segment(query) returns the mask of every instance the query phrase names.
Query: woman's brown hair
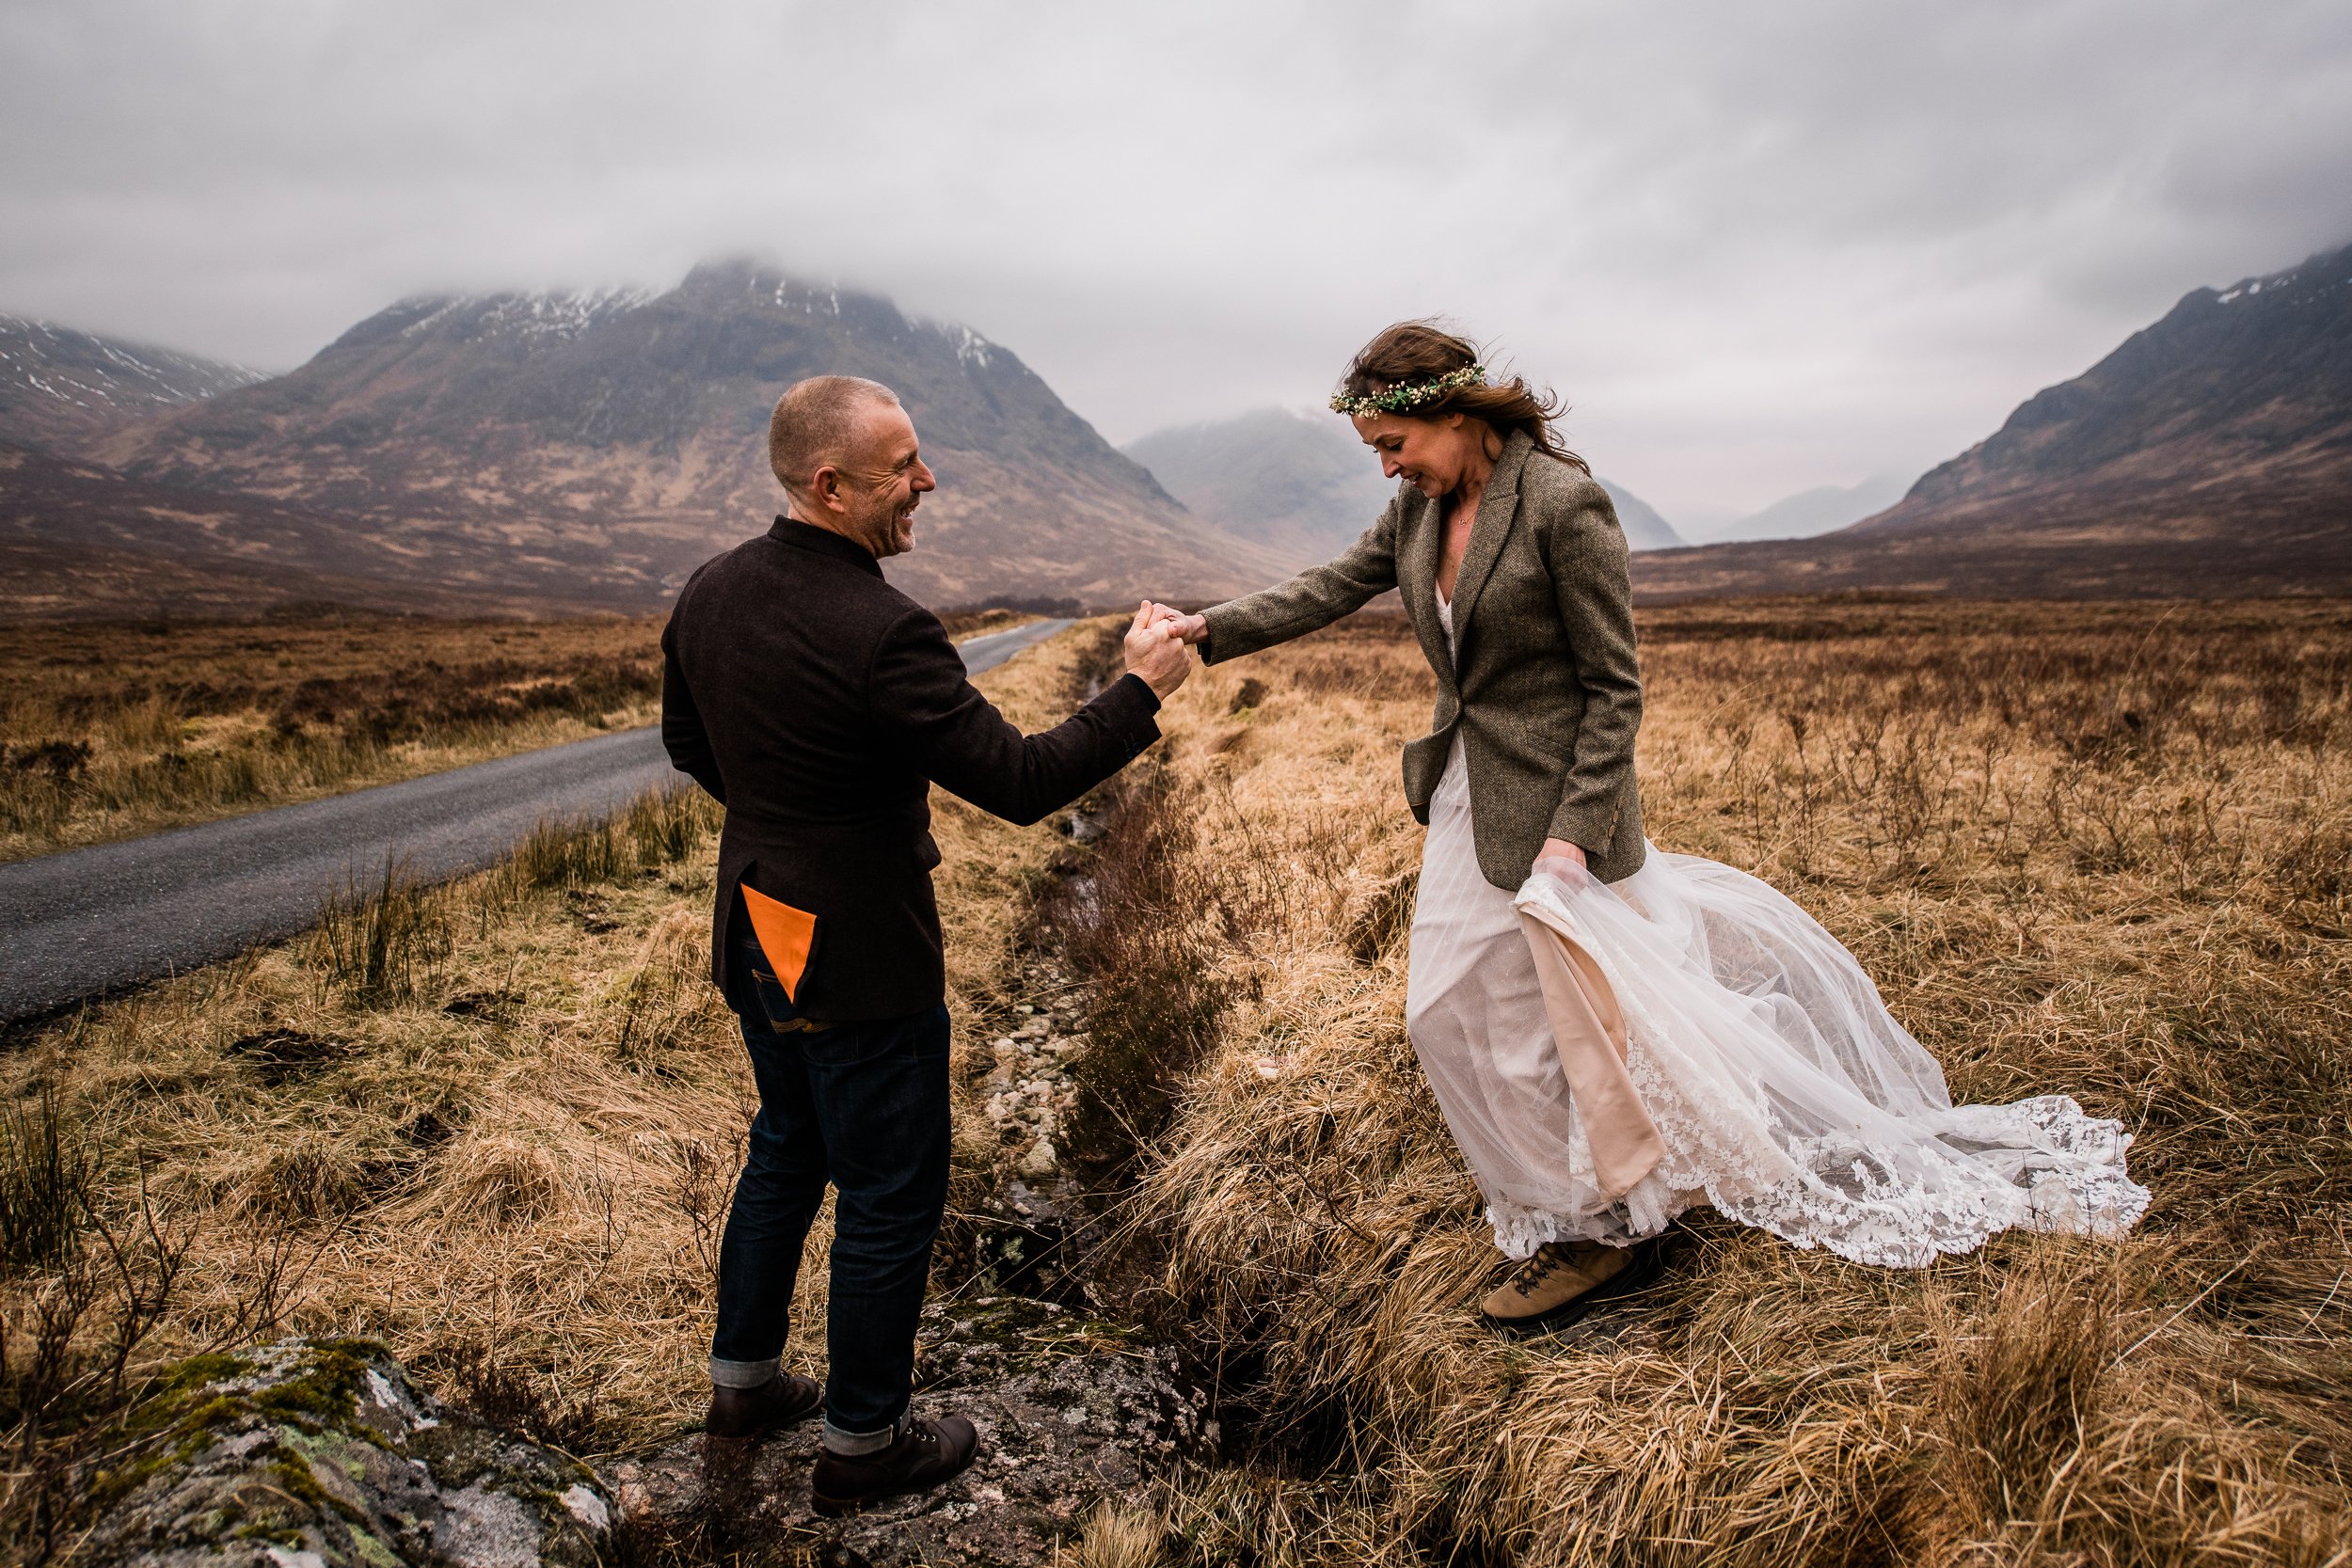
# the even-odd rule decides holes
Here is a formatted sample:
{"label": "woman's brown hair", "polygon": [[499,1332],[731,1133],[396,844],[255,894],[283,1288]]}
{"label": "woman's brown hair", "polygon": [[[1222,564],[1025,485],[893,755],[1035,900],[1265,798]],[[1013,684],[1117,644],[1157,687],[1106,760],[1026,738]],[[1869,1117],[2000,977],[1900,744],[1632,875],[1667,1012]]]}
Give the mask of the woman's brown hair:
{"label": "woman's brown hair", "polygon": [[[1443,330],[1430,320],[1401,322],[1383,330],[1356,354],[1341,384],[1344,394],[1372,397],[1399,385],[1423,383],[1452,374],[1481,361],[1478,348],[1468,340]],[[1557,440],[1550,422],[1567,411],[1549,389],[1538,391],[1518,376],[1505,382],[1457,387],[1401,416],[1428,420],[1457,412],[1485,420],[1501,433],[1524,432],[1545,454],[1590,474],[1590,465]]]}

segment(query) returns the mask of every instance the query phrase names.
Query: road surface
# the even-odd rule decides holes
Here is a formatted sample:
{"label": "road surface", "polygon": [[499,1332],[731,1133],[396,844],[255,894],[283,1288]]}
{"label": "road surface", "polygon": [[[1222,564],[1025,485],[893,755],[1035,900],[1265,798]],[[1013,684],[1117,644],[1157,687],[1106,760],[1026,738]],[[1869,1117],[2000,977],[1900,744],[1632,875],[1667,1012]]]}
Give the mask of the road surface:
{"label": "road surface", "polygon": [[[670,766],[656,728],[644,728],[499,759],[418,779],[110,844],[0,865],[0,1027],[161,974],[206,964],[310,927],[329,892],[380,875],[389,856],[420,880],[442,880],[489,866],[544,819],[603,816],[648,789],[684,781]],[[1048,620],[965,641],[959,648],[975,674],[1066,628],[1070,620]]]}

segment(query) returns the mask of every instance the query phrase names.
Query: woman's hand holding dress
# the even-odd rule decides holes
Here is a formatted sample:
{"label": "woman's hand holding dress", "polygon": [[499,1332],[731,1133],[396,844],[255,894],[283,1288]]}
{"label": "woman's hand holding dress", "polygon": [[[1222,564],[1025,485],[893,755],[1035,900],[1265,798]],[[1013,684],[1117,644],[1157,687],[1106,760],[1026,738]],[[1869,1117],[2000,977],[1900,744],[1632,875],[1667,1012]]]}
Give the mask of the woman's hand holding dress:
{"label": "woman's hand holding dress", "polygon": [[1588,863],[1585,852],[1579,845],[1558,838],[1548,838],[1534,862],[1531,874],[1548,874],[1559,877],[1572,887],[1581,885],[1589,879]]}

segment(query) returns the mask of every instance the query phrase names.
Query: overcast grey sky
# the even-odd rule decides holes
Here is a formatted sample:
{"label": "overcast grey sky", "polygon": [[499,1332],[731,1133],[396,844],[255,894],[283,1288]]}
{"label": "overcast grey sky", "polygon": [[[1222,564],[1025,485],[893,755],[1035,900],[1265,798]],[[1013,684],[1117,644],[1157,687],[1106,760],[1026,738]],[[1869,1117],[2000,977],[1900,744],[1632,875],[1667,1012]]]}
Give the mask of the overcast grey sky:
{"label": "overcast grey sky", "polygon": [[673,280],[705,255],[759,253],[805,275],[887,291],[911,311],[964,322],[1015,350],[1112,440],[1263,404],[1319,400],[1357,343],[1394,317],[1442,312],[1574,402],[1568,435],[1607,473],[1686,525],[1747,512],[1796,489],[1936,462],[1989,432],[2022,397],[2078,372],[2190,288],[2280,269],[2352,236],[2352,8],[2338,0],[1538,4],[774,4],[507,0],[0,0],[0,309],[283,369],[404,293]]}

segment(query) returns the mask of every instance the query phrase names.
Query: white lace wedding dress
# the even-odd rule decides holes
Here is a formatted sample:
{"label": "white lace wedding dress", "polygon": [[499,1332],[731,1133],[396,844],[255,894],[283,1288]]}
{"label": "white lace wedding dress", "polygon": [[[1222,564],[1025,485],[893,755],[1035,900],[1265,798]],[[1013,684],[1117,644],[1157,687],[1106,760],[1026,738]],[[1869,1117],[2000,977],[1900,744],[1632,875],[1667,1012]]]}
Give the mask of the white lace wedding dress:
{"label": "white lace wedding dress", "polygon": [[[1475,862],[1466,767],[1457,742],[1432,802],[1410,942],[1407,1020],[1417,1055],[1484,1196],[1499,1246],[1519,1259],[1549,1240],[1586,1239],[1622,1244],[1654,1234],[1700,1203],[1795,1243],[1872,1264],[1920,1267],[1941,1253],[1967,1252],[2004,1228],[2117,1235],[2138,1219],[2150,1198],[2124,1172],[2129,1134],[2058,1094],[1999,1106],[1953,1106],[1938,1065],[1890,1014],[1854,958],[1793,903],[1758,879],[1704,858],[1651,851],[1642,870],[1615,884],[1537,876],[1515,895],[1486,882]],[[1623,1068],[1663,1148],[1643,1176],[1620,1192],[1600,1179],[1547,1008],[1521,907],[1579,944],[1600,970],[1623,1020]]]}

